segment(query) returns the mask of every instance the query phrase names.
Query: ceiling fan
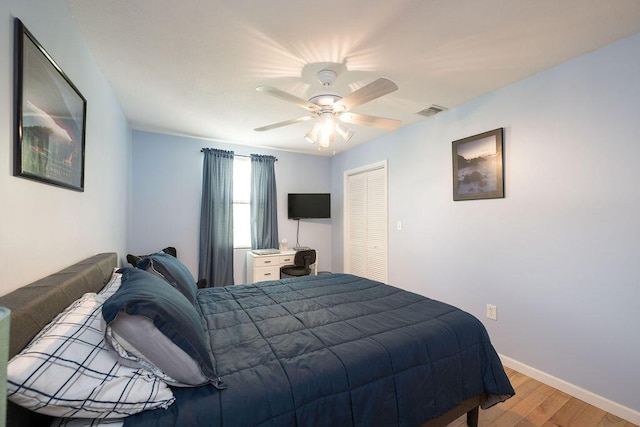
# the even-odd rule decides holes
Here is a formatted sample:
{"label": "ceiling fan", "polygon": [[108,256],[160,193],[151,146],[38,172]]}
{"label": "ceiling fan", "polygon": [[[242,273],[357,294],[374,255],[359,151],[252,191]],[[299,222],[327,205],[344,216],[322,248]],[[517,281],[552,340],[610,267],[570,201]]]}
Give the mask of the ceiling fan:
{"label": "ceiling fan", "polygon": [[[307,101],[276,88],[267,86],[258,86],[256,90],[294,104],[308,111],[310,114],[300,117],[253,129],[260,132],[309,120],[318,119],[310,131],[305,135],[305,139],[312,143],[318,143],[321,148],[329,147],[335,139],[336,132],[347,142],[355,133],[343,123],[371,126],[386,130],[395,130],[401,125],[400,120],[386,118],[351,112],[352,109],[397,90],[397,84],[385,78],[380,78],[344,97],[330,93],[325,93],[314,96]],[[329,69],[323,69],[317,73],[317,77],[327,90],[335,81],[338,73]]]}

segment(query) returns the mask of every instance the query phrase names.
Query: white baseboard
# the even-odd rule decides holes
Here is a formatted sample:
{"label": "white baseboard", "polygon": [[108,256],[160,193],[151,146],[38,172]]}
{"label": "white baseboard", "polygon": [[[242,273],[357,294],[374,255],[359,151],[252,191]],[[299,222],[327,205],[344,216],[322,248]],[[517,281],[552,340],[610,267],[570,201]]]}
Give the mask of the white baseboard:
{"label": "white baseboard", "polygon": [[636,425],[640,425],[640,412],[636,411],[582,388],[550,375],[537,369],[500,354],[500,358],[503,364],[508,367],[541,382],[601,409]]}

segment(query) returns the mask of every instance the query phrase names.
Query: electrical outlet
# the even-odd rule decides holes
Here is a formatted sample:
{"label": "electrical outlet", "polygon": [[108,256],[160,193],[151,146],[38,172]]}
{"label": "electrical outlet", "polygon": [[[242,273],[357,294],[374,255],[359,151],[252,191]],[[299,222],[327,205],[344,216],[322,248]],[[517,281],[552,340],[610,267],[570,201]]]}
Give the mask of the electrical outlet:
{"label": "electrical outlet", "polygon": [[497,321],[497,308],[495,305],[487,304],[486,307],[486,317],[493,320]]}

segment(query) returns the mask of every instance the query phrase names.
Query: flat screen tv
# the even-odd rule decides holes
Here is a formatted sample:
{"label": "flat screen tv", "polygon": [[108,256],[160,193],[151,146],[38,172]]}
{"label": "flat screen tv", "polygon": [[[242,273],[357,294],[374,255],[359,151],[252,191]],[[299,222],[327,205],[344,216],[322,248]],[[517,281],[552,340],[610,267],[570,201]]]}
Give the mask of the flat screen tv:
{"label": "flat screen tv", "polygon": [[303,219],[326,218],[330,218],[330,193],[288,193],[288,219]]}

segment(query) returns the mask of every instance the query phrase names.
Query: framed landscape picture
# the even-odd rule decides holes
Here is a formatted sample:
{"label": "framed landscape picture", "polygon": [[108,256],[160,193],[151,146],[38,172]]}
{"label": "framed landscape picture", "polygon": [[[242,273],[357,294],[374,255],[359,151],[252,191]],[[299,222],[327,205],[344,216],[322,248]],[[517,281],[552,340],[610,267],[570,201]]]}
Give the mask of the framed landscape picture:
{"label": "framed landscape picture", "polygon": [[14,70],[15,116],[14,175],[78,191],[84,191],[84,179],[86,100],[79,91],[19,19],[15,19],[15,47]]}
{"label": "framed landscape picture", "polygon": [[504,198],[503,137],[503,128],[499,128],[452,142],[453,174],[453,201],[498,198]]}

